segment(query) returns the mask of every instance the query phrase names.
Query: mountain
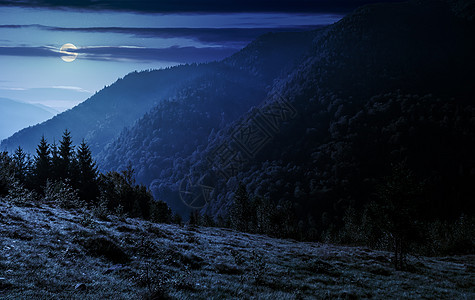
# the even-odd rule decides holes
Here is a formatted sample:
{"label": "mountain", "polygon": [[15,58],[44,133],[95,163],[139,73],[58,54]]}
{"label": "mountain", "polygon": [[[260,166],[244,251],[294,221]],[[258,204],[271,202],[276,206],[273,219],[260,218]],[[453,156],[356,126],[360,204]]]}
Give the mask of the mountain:
{"label": "mountain", "polygon": [[[156,107],[125,132],[99,155],[102,166],[122,168],[130,162],[137,171],[139,181],[149,184],[156,197],[166,201],[172,208],[185,214],[190,205],[185,205],[183,195],[192,194],[201,205],[193,205],[214,216],[227,214],[239,182],[243,182],[252,195],[269,199],[282,206],[290,206],[296,217],[294,226],[302,228],[317,227],[320,233],[325,232],[330,224],[341,224],[344,211],[351,206],[361,209],[376,199],[378,188],[390,174],[394,165],[404,163],[424,186],[421,203],[424,217],[454,219],[462,213],[473,213],[470,203],[475,193],[473,186],[475,170],[475,115],[473,78],[475,67],[472,55],[475,49],[473,20],[443,1],[413,1],[404,3],[380,4],[364,6],[335,24],[309,33],[312,37],[312,45],[271,81],[265,96],[253,100],[253,107],[234,122],[235,116],[221,120],[217,115],[225,112],[226,105],[215,111],[209,108],[226,95],[224,91],[218,92],[211,82],[223,82],[224,78],[209,79],[209,86],[195,87],[176,101]],[[278,33],[264,37],[222,63],[242,70],[253,76],[260,73],[261,59],[277,48]],[[230,109],[238,115],[249,106],[237,108],[246,91],[231,94]]]}
{"label": "mountain", "polygon": [[243,182],[252,197],[270,199],[279,207],[288,208],[293,230],[316,232],[320,236],[342,225],[345,211],[352,206],[361,212],[378,199],[379,189],[397,165],[403,164],[424,188],[417,203],[420,215],[429,220],[440,219],[454,220],[463,213],[474,213],[470,203],[474,196],[475,154],[474,61],[474,21],[471,17],[472,6],[461,5],[460,1],[411,1],[402,3],[375,4],[362,7],[333,25],[309,32],[266,34],[229,58],[214,63],[180,66],[164,70],[132,73],[101,91],[80,105],[42,124],[18,133],[1,144],[12,150],[18,143],[33,149],[42,133],[57,140],[64,128],[69,128],[76,139],[87,138],[102,171],[123,169],[130,164],[137,171],[137,181],[150,187],[156,198],[166,201],[175,210],[186,216],[191,209],[199,209],[213,216],[226,216],[239,184]]}
{"label": "mountain", "polygon": [[0,98],[0,141],[10,136],[21,129],[26,127],[35,125],[53,117],[57,112],[50,108],[46,107],[5,98]]}
{"label": "mountain", "polygon": [[[273,38],[272,34],[256,41],[257,45],[263,43],[263,47],[276,47],[260,54],[252,46],[244,49],[224,62],[202,64],[182,65],[165,69],[130,73],[110,86],[106,87],[79,105],[54,117],[46,122],[21,131],[0,143],[0,149],[12,151],[20,144],[26,151],[33,152],[41,136],[45,135],[48,141],[59,140],[64,130],[68,129],[78,144],[84,137],[90,145],[93,153],[99,153],[104,147],[117,138],[124,127],[132,126],[135,121],[164,100],[173,100],[181,97],[190,90],[189,86],[197,86],[208,83],[210,78],[219,74],[228,80],[242,86],[241,90],[246,89],[264,91],[274,78],[306,49],[304,44],[309,45],[311,35],[305,32],[299,33],[283,33],[276,36],[280,38]],[[259,60],[259,65],[253,63]],[[248,101],[252,101],[252,96]]]}
{"label": "mountain", "polygon": [[1,199],[0,204],[1,223],[0,234],[2,245],[0,249],[0,263],[3,273],[0,279],[0,299],[41,299],[54,297],[64,299],[177,299],[244,298],[251,296],[261,299],[326,298],[403,298],[470,299],[474,297],[473,280],[474,257],[469,255],[450,257],[410,257],[409,262],[412,267],[409,272],[395,271],[391,266],[390,253],[362,248],[299,242],[237,232],[227,229],[158,224],[130,218],[122,219],[115,216],[99,219],[88,210],[64,210],[48,203],[36,203],[18,206]]}
{"label": "mountain", "polygon": [[[144,165],[155,171],[165,168],[157,162],[163,159],[185,157],[193,152],[199,144],[205,144],[212,130],[216,130],[223,127],[243,114],[252,106],[257,104],[265,97],[266,91],[274,78],[293,63],[304,52],[309,49],[314,33],[282,33],[265,35],[248,46],[237,54],[213,66],[213,71],[206,74],[191,82],[177,93],[173,99],[163,101],[152,109],[140,119],[130,128],[123,131],[116,141],[107,146],[104,151],[97,156],[100,166],[104,169],[118,168],[126,166],[129,160],[133,163],[138,160],[147,161],[151,155],[154,162],[149,161]],[[153,178],[143,174],[148,172],[140,168],[138,176],[139,181],[146,182]]]}
{"label": "mountain", "polygon": [[[342,221],[344,211],[351,206],[361,209],[373,201],[377,201],[378,187],[390,174],[393,165],[404,162],[425,187],[419,205],[420,217],[450,219],[462,213],[473,214],[473,208],[471,204],[475,191],[471,182],[475,182],[475,122],[475,90],[471,81],[475,78],[474,62],[470,57],[475,48],[474,40],[470,38],[474,32],[474,24],[454,15],[444,2],[431,1],[364,6],[331,27],[316,39],[313,53],[287,77],[281,79],[274,84],[272,99],[221,132],[208,145],[200,157],[216,157],[216,149],[236,142],[236,130],[254,128],[261,124],[253,118],[259,118],[259,113],[281,106],[275,99],[284,98],[297,112],[295,118],[282,118],[272,135],[272,139],[253,157],[243,153],[242,147],[234,147],[236,153],[251,161],[239,164],[240,171],[230,178],[216,175],[214,196],[206,208],[211,215],[224,214],[232,201],[238,182],[243,182],[254,195],[265,197],[282,204],[289,202],[307,230],[313,221],[324,231],[325,223],[337,224]],[[175,174],[175,178],[190,176],[192,182],[203,178],[206,159],[190,158],[184,162],[192,170],[187,174]],[[220,164],[218,172],[227,166]]]}
{"label": "mountain", "polygon": [[[163,101],[148,112],[131,127],[123,131],[120,136],[96,156],[101,170],[123,169],[130,163],[136,169],[138,182],[150,185],[159,175],[172,181],[169,176],[173,173],[172,169],[177,166],[184,167],[181,163],[183,159],[195,153],[206,145],[210,136],[245,113],[249,108],[258,104],[265,96],[275,77],[287,73],[306,51],[310,51],[315,32],[304,33],[272,33],[262,36],[238,53],[214,66],[214,72],[202,76],[177,93],[174,99]],[[185,214],[184,210],[175,203],[170,203],[172,208]]]}
{"label": "mountain", "polygon": [[82,138],[87,140],[94,152],[98,152],[126,126],[129,126],[163,98],[169,97],[177,87],[199,75],[206,70],[195,65],[187,65],[164,70],[150,71],[139,73],[135,72],[127,75],[110,86],[105,88],[74,108],[66,111],[45,122],[20,131],[1,143],[0,148],[10,151],[20,145],[27,151],[33,153],[39,139],[43,135],[51,142],[60,140],[62,133],[65,129],[71,131],[78,144]]}

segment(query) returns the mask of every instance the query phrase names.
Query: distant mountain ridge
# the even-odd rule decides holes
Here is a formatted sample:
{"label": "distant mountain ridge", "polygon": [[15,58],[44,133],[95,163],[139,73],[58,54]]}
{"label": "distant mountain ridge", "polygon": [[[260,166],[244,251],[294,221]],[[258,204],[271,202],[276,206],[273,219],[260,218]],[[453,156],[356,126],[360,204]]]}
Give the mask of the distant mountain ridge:
{"label": "distant mountain ridge", "polygon": [[64,129],[70,130],[78,143],[83,137],[89,142],[93,151],[97,153],[126,126],[130,125],[157,103],[159,99],[168,97],[173,93],[173,89],[196,76],[199,75],[200,70],[193,72],[198,69],[196,65],[180,66],[166,70],[139,73],[135,72],[129,74],[122,79],[98,92],[87,100],[77,106],[58,115],[48,121],[33,127],[24,129],[2,142],[0,148],[11,151],[19,145],[29,152],[33,152],[38,142],[38,137],[44,135],[50,142],[59,140]]}
{"label": "distant mountain ridge", "polygon": [[0,98],[0,141],[10,136],[17,131],[26,127],[35,125],[52,117],[59,112],[48,107],[5,98]]}

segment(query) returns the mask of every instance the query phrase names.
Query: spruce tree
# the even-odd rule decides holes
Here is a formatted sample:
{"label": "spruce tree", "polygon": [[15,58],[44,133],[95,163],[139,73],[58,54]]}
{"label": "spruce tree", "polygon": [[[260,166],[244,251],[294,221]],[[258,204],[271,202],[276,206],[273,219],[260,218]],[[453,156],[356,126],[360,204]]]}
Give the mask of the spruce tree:
{"label": "spruce tree", "polygon": [[88,201],[95,200],[99,194],[98,184],[97,182],[98,176],[97,167],[94,161],[93,162],[92,154],[87,143],[83,140],[79,146],[77,150],[77,156],[78,180],[78,184],[79,192],[81,199]]}
{"label": "spruce tree", "polygon": [[23,185],[26,181],[27,176],[28,172],[28,167],[29,163],[27,157],[27,155],[19,145],[18,147],[15,151],[12,158],[13,160],[15,171],[15,178],[19,180]]}
{"label": "spruce tree", "polygon": [[50,151],[49,146],[44,136],[42,136],[40,143],[37,147],[36,151],[36,155],[34,159],[33,176],[34,185],[37,190],[41,191],[46,184],[46,182],[49,177],[51,173],[51,164]]}
{"label": "spruce tree", "polygon": [[57,173],[59,179],[72,179],[72,175],[73,169],[72,162],[74,158],[74,147],[72,143],[71,133],[66,129],[63,134],[62,139],[60,142],[59,150],[59,154],[58,169],[57,167],[58,175]]}
{"label": "spruce tree", "polygon": [[54,140],[50,147],[51,157],[51,170],[50,179],[54,181],[55,181],[60,178],[59,177],[60,160],[58,147],[55,141]]}

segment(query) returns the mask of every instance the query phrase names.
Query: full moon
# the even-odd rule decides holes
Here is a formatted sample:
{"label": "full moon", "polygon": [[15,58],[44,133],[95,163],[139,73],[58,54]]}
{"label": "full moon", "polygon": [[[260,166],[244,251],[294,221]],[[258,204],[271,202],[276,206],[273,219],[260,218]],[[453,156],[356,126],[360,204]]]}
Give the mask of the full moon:
{"label": "full moon", "polygon": [[66,43],[68,44],[64,44],[60,49],[60,53],[65,55],[61,56],[61,59],[66,62],[71,62],[75,60],[78,54],[74,52],[70,52],[67,50],[76,50],[77,48],[76,46],[70,43]]}

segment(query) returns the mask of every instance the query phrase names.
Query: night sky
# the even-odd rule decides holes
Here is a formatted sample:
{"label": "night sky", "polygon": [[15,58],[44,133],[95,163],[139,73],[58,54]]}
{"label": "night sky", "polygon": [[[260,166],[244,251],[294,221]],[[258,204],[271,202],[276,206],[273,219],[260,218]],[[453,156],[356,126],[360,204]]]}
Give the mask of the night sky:
{"label": "night sky", "polygon": [[[269,31],[285,31],[306,30],[334,23],[360,5],[379,1],[222,1],[131,1],[41,1],[0,1],[0,97],[13,99],[31,103],[39,103],[61,111],[72,107],[85,100],[94,93],[134,70],[156,69],[186,63],[219,60],[234,53],[258,36]],[[60,47],[68,42],[74,44],[78,50],[69,50],[78,56],[73,62],[67,62],[61,59]]]}

